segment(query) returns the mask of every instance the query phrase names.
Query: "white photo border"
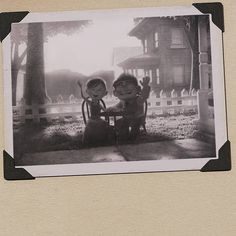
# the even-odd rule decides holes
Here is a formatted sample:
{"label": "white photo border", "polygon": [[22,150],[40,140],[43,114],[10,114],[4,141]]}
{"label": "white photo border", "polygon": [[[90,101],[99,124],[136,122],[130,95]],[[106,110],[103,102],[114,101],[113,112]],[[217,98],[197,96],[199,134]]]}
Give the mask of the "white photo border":
{"label": "white photo border", "polygon": [[[192,159],[168,160],[144,161],[118,162],[93,163],[71,164],[42,165],[26,166],[18,166],[15,168],[23,168],[35,177],[56,176],[82,175],[97,174],[133,173],[142,172],[176,171],[193,170],[200,170],[209,160],[218,159],[218,151],[227,140],[226,112],[225,101],[224,68],[222,37],[222,31],[213,23],[209,13],[210,25],[211,45],[212,63],[213,91],[214,101],[215,123],[216,157],[208,157]],[[199,15],[205,15],[193,6],[187,6],[179,7],[137,8],[118,9],[63,12],[29,13],[20,23],[44,22],[61,21],[88,20],[107,18],[111,17],[115,17],[126,14],[133,17],[147,17],[170,16]],[[14,158],[13,151],[13,120],[11,94],[11,72],[10,33],[3,41],[3,65],[4,87],[4,131],[5,151]]]}

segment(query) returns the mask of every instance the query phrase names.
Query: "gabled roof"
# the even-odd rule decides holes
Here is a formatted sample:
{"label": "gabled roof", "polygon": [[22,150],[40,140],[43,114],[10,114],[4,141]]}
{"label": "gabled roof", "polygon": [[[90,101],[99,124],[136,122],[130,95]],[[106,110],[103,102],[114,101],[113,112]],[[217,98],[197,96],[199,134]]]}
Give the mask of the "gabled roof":
{"label": "gabled roof", "polygon": [[130,36],[134,36],[140,39],[149,32],[154,30],[157,27],[164,24],[169,24],[173,25],[177,24],[177,25],[181,22],[179,22],[174,18],[176,17],[165,16],[161,16],[163,17],[148,17],[144,18],[137,23],[133,29],[127,34]]}
{"label": "gabled roof", "polygon": [[145,26],[149,24],[146,24],[149,22],[151,18],[145,18],[139,22],[128,34],[130,36],[134,36],[139,38],[140,31],[145,31]]}

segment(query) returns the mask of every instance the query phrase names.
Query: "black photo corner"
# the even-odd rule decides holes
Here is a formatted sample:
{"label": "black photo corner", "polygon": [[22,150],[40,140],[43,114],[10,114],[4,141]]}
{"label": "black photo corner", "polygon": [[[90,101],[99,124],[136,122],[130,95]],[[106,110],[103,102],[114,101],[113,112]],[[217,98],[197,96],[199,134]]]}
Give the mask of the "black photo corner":
{"label": "black photo corner", "polygon": [[[228,139],[218,151],[218,159],[213,159],[209,161],[206,165],[201,168],[200,172],[219,171],[226,171],[231,170],[231,161],[230,142]],[[15,168],[14,160],[4,149],[3,154],[3,160],[4,178],[7,180],[31,180],[35,178],[23,168]],[[213,23],[224,33],[224,20],[223,7],[222,3],[218,2],[213,2],[211,3],[193,3],[192,5],[200,11],[205,14],[211,14]],[[20,22],[30,12],[26,11],[20,12],[8,12],[0,13],[0,36],[2,42],[11,31],[11,23]]]}

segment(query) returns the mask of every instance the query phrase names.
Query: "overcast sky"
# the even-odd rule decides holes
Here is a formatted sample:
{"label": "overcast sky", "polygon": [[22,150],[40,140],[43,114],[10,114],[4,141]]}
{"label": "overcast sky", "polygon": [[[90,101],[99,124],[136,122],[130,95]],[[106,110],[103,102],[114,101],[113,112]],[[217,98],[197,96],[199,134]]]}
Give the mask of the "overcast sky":
{"label": "overcast sky", "polygon": [[101,70],[111,69],[112,57],[112,52],[114,47],[131,46],[141,46],[140,42],[137,38],[128,36],[128,32],[134,27],[133,19],[123,17],[121,18],[114,18],[107,20],[104,19],[93,21],[93,24],[87,26],[84,30],[72,35],[59,34],[53,37],[49,38],[48,42],[44,44],[45,62],[45,68],[46,72],[54,71],[55,70],[68,69],[72,71],[79,72],[88,75],[96,71]]}

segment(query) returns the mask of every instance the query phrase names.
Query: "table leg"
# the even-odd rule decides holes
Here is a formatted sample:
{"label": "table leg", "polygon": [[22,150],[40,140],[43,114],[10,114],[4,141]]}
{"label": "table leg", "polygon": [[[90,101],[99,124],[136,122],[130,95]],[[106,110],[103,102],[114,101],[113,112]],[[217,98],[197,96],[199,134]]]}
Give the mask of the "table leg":
{"label": "table leg", "polygon": [[117,132],[116,121],[116,116],[115,115],[113,116],[114,122],[114,127],[115,139],[115,143],[117,146],[118,142]]}

